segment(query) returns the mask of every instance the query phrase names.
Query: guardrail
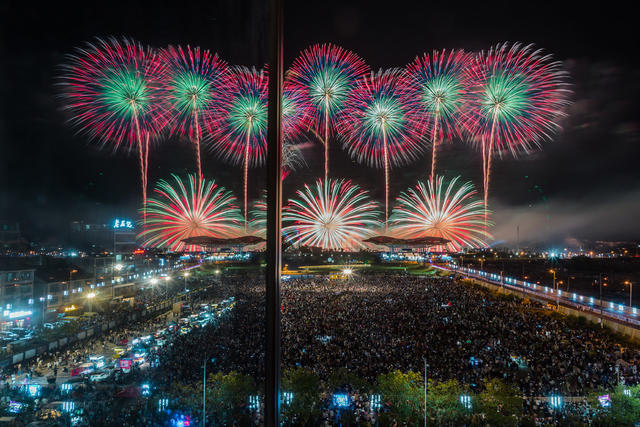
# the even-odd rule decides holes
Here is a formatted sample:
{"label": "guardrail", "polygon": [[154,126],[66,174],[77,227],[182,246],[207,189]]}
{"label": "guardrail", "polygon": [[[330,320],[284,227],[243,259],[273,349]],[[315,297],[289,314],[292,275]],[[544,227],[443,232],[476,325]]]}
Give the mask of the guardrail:
{"label": "guardrail", "polygon": [[544,300],[544,301],[576,309],[613,320],[620,323],[640,329],[640,321],[637,307],[630,307],[615,302],[582,295],[557,289],[547,286],[520,280],[509,277],[503,277],[499,274],[453,265],[448,268],[434,265],[434,267],[449,271],[458,273],[499,286]]}

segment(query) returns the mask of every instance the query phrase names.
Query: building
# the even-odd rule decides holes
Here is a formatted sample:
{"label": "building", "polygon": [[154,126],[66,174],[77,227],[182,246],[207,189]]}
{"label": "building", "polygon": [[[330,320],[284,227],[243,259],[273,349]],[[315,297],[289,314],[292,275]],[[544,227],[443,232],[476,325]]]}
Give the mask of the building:
{"label": "building", "polygon": [[22,327],[30,324],[33,316],[35,269],[2,269],[0,272],[0,304],[2,308],[2,315],[0,319],[2,329],[13,327]]}
{"label": "building", "polygon": [[0,251],[23,250],[28,249],[28,242],[22,237],[19,225],[18,223],[12,223],[0,220]]}
{"label": "building", "polygon": [[106,251],[116,253],[130,253],[137,247],[135,222],[133,220],[117,218],[110,223],[96,224],[90,224],[83,221],[73,221],[70,225],[70,234],[69,243],[77,248],[90,250],[96,252]]}

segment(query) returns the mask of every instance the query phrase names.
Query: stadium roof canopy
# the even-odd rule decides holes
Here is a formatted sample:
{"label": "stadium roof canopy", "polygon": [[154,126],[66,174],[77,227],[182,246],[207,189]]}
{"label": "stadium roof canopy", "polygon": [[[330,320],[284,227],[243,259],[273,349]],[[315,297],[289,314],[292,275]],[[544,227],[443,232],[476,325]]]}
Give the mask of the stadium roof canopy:
{"label": "stadium roof canopy", "polygon": [[421,238],[405,239],[389,236],[375,236],[365,240],[362,242],[378,245],[393,247],[421,247],[423,248],[435,246],[441,246],[447,244],[450,240],[440,237],[425,237]]}
{"label": "stadium roof canopy", "polygon": [[207,236],[197,236],[188,238],[181,240],[186,244],[200,246],[211,249],[225,247],[239,247],[257,244],[265,241],[265,239],[257,236],[247,235],[234,238],[219,238]]}

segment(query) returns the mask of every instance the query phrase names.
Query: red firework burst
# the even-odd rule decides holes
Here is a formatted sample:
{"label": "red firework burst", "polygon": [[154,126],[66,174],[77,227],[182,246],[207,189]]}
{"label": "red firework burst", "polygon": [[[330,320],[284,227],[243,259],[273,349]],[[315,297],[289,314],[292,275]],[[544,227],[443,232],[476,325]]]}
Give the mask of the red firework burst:
{"label": "red firework burst", "polygon": [[131,150],[137,146],[140,162],[143,199],[144,205],[146,198],[149,139],[158,135],[166,123],[159,101],[161,91],[157,77],[163,73],[163,63],[152,49],[130,39],[125,38],[120,41],[114,38],[106,40],[99,39],[94,43],[87,43],[85,47],[77,49],[76,53],[68,56],[68,62],[64,65],[61,83],[63,91],[64,109],[71,114],[70,123],[91,138],[99,141],[102,146],[111,146],[113,150],[120,149]]}
{"label": "red firework burst", "polygon": [[478,54],[468,69],[469,77],[466,81],[468,85],[465,91],[464,126],[472,142],[480,146],[483,158],[484,192],[485,209],[487,205],[492,156],[496,153],[501,156],[503,152],[508,152],[515,156],[537,146],[545,139],[551,139],[553,133],[559,129],[559,121],[564,114],[568,101],[567,73],[562,69],[562,64],[530,45],[504,43],[492,47],[489,51]]}
{"label": "red firework burst", "polygon": [[188,138],[196,145],[198,176],[201,176],[200,141],[202,137],[202,129],[211,128],[222,101],[225,97],[224,92],[225,84],[228,77],[228,68],[227,63],[221,60],[216,53],[211,53],[207,50],[202,51],[199,47],[192,48],[188,46],[186,49],[171,46],[162,52],[161,56],[166,65],[161,79],[164,99],[166,106],[170,133]]}
{"label": "red firework burst", "polygon": [[297,88],[310,103],[312,119],[312,129],[321,140],[325,148],[325,181],[328,175],[328,145],[331,134],[335,129],[335,121],[345,106],[349,94],[360,77],[369,71],[368,66],[358,55],[341,47],[329,43],[315,45],[301,52],[289,71],[288,77],[292,86]]}
{"label": "red firework burst", "polygon": [[396,68],[371,74],[360,80],[350,95],[338,124],[338,130],[350,155],[359,162],[384,169],[385,181],[385,223],[388,217],[389,177],[389,169],[393,166],[403,165],[415,160],[424,148],[422,138],[425,131],[423,122],[413,121],[409,119],[411,105],[408,99],[406,89],[403,85],[402,72]]}

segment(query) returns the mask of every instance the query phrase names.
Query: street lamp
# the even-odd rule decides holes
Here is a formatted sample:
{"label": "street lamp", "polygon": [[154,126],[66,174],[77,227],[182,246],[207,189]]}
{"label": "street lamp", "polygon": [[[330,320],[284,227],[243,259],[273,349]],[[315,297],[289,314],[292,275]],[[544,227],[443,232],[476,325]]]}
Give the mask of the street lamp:
{"label": "street lamp", "polygon": [[92,312],[92,300],[95,298],[96,294],[92,292],[91,292],[86,296],[89,301],[89,312]]}
{"label": "street lamp", "polygon": [[[203,406],[202,411],[202,426],[204,427],[205,426],[206,414],[206,369],[207,361],[209,360],[209,356],[206,356],[203,362],[203,391],[202,402]],[[210,360],[213,364],[215,362],[215,358],[211,358]]]}
{"label": "street lamp", "polygon": [[185,272],[183,273],[184,279],[184,290],[186,293],[187,287],[187,279],[189,275],[189,272]]}
{"label": "street lamp", "polygon": [[632,301],[632,295],[633,283],[630,281],[628,280],[624,282],[625,285],[629,285],[629,305],[631,308],[633,304]]}

